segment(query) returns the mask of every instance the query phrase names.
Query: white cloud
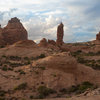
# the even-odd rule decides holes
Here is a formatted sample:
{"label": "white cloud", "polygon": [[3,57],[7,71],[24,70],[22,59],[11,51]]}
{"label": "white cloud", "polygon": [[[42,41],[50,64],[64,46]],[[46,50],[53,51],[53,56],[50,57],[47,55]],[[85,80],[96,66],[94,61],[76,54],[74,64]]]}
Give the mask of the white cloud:
{"label": "white cloud", "polygon": [[21,19],[21,21],[24,25],[28,31],[29,35],[29,39],[33,39],[37,41],[44,37],[48,39],[48,38],[56,40],[56,35],[57,25],[62,21],[63,21],[65,28],[64,26],[65,34],[64,41],[70,42],[84,40],[86,41],[86,36],[88,37],[87,39],[89,40],[94,37],[97,32],[98,31],[100,30],[99,25],[100,27],[100,14],[98,13],[100,9],[99,5],[100,3],[100,1],[98,0],[89,0],[85,1],[79,0],[48,0],[50,1],[44,0],[1,0],[0,3],[0,23],[1,23],[3,27],[11,17],[15,17],[15,16]]}

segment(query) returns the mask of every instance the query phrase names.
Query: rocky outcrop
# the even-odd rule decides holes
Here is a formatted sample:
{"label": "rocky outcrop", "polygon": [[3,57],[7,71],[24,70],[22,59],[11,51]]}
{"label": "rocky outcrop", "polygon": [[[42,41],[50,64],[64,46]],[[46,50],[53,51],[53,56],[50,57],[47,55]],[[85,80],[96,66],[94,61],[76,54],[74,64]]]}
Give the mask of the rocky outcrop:
{"label": "rocky outcrop", "polygon": [[56,45],[56,42],[53,40],[49,40],[48,38],[48,44],[55,45]]}
{"label": "rocky outcrop", "polygon": [[61,46],[63,44],[63,40],[64,32],[63,28],[64,26],[62,22],[58,27],[57,30],[57,38],[56,42],[58,46]]}
{"label": "rocky outcrop", "polygon": [[43,38],[38,45],[41,46],[46,47],[48,44],[47,40],[44,38]]}
{"label": "rocky outcrop", "polygon": [[19,41],[12,45],[15,47],[24,47],[25,48],[26,47],[31,48],[36,46],[36,43],[32,40],[22,40],[24,41]]}
{"label": "rocky outcrop", "polygon": [[96,40],[100,40],[100,31],[96,36]]}
{"label": "rocky outcrop", "polygon": [[16,18],[11,18],[13,19],[9,20],[7,26],[1,29],[0,30],[0,45],[3,45],[12,44],[19,41],[24,40],[28,40],[28,35],[26,30],[23,26],[19,19],[15,17]]}

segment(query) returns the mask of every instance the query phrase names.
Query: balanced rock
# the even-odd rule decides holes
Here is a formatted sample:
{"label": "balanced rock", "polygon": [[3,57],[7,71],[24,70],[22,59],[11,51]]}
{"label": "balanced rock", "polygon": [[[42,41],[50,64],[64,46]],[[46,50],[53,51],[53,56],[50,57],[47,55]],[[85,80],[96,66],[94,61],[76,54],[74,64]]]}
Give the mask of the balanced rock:
{"label": "balanced rock", "polygon": [[63,28],[64,26],[62,22],[58,27],[57,30],[57,38],[56,42],[58,46],[61,46],[63,44],[63,40],[64,32]]}
{"label": "balanced rock", "polygon": [[100,31],[96,36],[96,40],[100,40]]}
{"label": "balanced rock", "polygon": [[[23,26],[19,19],[15,17],[10,20],[8,22],[7,26],[1,29],[0,30],[0,43],[3,45],[12,44],[19,41],[24,40],[28,40],[28,35],[26,30]],[[4,43],[2,43],[3,40]]]}

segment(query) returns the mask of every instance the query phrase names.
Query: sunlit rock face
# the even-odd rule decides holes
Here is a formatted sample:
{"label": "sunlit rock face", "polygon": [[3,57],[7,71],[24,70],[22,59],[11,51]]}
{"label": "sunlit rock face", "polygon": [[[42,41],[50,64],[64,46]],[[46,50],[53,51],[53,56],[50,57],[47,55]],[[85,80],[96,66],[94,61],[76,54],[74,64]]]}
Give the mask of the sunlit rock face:
{"label": "sunlit rock face", "polygon": [[23,26],[19,19],[16,17],[13,18],[12,17],[10,21],[9,19],[7,26],[3,28],[0,29],[0,45],[3,45],[12,44],[19,41],[24,40],[28,40],[28,34],[26,30]]}
{"label": "sunlit rock face", "polygon": [[58,46],[61,46],[63,44],[63,40],[64,32],[63,28],[64,26],[62,22],[58,27],[57,30],[57,38],[56,42]]}
{"label": "sunlit rock face", "polygon": [[44,38],[43,38],[38,45],[41,46],[46,47],[48,44],[47,40]]}

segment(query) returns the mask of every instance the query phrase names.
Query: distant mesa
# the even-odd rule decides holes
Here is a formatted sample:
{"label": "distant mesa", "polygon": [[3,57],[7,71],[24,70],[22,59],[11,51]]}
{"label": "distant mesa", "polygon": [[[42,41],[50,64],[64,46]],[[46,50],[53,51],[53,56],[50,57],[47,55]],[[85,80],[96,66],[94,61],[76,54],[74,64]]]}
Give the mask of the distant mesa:
{"label": "distant mesa", "polygon": [[19,19],[16,17],[13,18],[12,17],[10,21],[9,19],[7,26],[3,28],[0,28],[0,45],[3,45],[12,44],[19,41],[24,40],[28,40],[28,34],[26,30],[23,26]]}

